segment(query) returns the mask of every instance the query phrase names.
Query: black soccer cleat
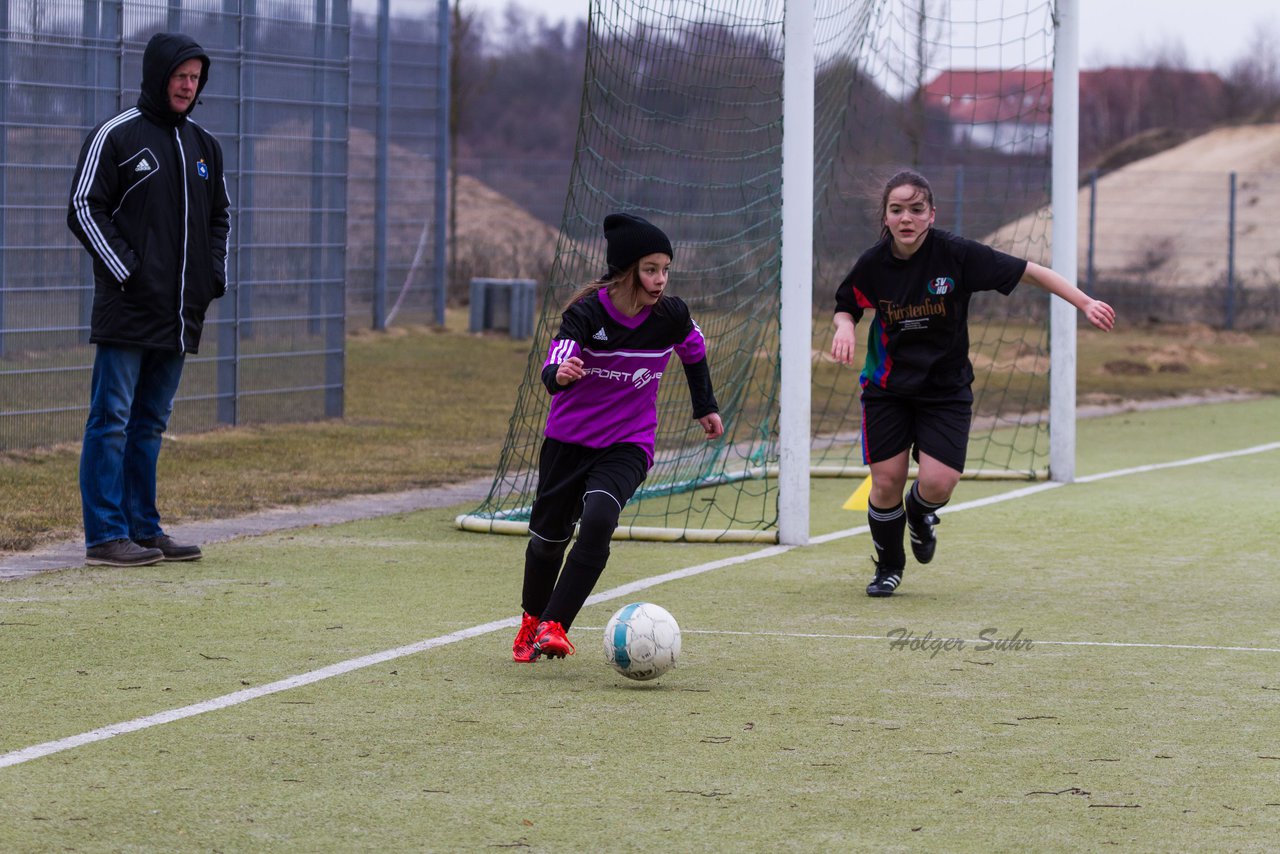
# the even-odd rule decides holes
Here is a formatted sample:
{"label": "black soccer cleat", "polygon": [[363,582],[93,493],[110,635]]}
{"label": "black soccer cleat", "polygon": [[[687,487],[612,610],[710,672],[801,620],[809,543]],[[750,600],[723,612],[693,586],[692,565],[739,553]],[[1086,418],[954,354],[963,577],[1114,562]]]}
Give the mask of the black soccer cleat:
{"label": "black soccer cleat", "polygon": [[921,564],[927,564],[933,559],[936,549],[937,539],[933,528],[941,521],[935,512],[926,513],[916,521],[908,511],[907,516],[907,524],[913,556]]}
{"label": "black soccer cleat", "polygon": [[867,596],[879,598],[891,596],[900,584],[902,579],[903,571],[902,567],[882,568],[877,563],[875,577],[866,587]]}

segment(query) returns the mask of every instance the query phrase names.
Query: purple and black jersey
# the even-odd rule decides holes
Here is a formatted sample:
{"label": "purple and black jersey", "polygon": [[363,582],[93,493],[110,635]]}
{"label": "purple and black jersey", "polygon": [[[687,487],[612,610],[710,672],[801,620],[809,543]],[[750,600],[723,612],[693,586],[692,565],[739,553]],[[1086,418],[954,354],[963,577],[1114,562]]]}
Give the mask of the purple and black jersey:
{"label": "purple and black jersey", "polygon": [[[544,435],[559,441],[600,449],[620,442],[640,445],[652,465],[657,424],[657,397],[659,385],[673,350],[681,360],[689,383],[695,419],[718,410],[706,363],[705,341],[686,304],[677,297],[664,296],[657,307],[646,307],[630,318],[612,305],[605,287],[572,305],[563,314],[560,330],[551,344],[541,375],[553,397]],[[554,376],[558,365],[574,355],[583,360],[585,376],[566,387],[558,386]]]}
{"label": "purple and black jersey", "polygon": [[862,254],[836,291],[836,312],[848,312],[857,322],[868,308],[876,313],[868,334],[866,360],[860,381],[864,390],[878,389],[904,395],[947,394],[970,385],[975,377],[969,357],[968,306],[973,293],[990,289],[1008,295],[1022,278],[1028,262],[982,244],[938,229],[930,229],[922,246],[908,259],[899,259],[892,254],[892,238],[886,238]]}

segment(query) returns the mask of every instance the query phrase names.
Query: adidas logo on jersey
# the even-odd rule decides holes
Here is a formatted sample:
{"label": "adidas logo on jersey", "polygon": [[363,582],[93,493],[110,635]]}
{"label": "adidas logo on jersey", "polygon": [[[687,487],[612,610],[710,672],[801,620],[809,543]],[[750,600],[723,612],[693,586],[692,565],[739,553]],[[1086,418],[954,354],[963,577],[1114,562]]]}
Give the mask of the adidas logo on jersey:
{"label": "adidas logo on jersey", "polygon": [[605,331],[602,326],[592,337],[595,340],[604,341],[608,341],[607,336]]}
{"label": "adidas logo on jersey", "polygon": [[153,167],[145,157],[139,161],[135,167],[135,172],[146,172],[153,171]]}

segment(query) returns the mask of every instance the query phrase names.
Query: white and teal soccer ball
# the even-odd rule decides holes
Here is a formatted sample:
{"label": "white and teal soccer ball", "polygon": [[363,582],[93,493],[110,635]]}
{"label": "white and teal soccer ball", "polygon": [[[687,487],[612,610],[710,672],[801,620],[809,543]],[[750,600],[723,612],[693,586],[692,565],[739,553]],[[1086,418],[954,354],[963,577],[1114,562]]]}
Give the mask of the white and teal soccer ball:
{"label": "white and teal soccer ball", "polygon": [[640,602],[626,605],[614,614],[604,630],[604,648],[606,661],[621,674],[631,679],[643,681],[653,679],[665,673],[675,665],[681,651],[681,631],[675,619],[666,609],[652,603]]}

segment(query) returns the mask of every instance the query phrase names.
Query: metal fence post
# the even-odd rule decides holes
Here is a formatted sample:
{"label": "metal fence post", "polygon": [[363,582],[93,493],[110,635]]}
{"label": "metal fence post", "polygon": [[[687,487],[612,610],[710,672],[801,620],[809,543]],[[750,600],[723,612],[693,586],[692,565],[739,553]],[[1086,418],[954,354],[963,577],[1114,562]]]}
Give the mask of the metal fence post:
{"label": "metal fence post", "polygon": [[[237,176],[236,197],[232,199],[232,225],[227,274],[235,280],[228,283],[229,291],[218,304],[218,338],[215,374],[216,419],[218,423],[232,425],[238,423],[239,386],[238,377],[239,366],[240,290],[242,235],[242,220],[239,208],[243,181]],[[236,125],[233,143],[236,151],[237,172],[241,172],[244,153],[244,123],[243,90],[246,60],[244,29],[246,25],[243,10],[239,8],[239,0],[224,0],[223,4],[229,27],[234,30],[235,38],[227,40],[236,46],[235,62],[236,71],[234,76],[238,108],[235,112]]]}
{"label": "metal fence post", "polygon": [[[332,277],[335,283],[325,287],[324,314],[324,345],[326,353],[324,363],[324,412],[327,418],[343,417],[345,407],[346,239],[347,215],[326,214],[330,239],[324,241],[321,253],[326,262],[321,265],[327,278]],[[333,0],[332,24],[327,33],[325,58],[330,61],[341,59],[344,70],[339,87],[343,104],[339,133],[334,132],[334,116],[325,100],[326,153],[331,151],[331,140],[340,137],[344,142],[336,156],[329,154],[325,160],[326,166],[332,162],[333,169],[324,169],[325,174],[346,174],[347,148],[345,141],[349,138],[350,28],[350,18],[347,0]],[[346,179],[331,182],[325,178],[325,195],[329,209],[346,211]],[[326,94],[331,86],[325,85]]]}
{"label": "metal fence post", "polygon": [[[6,334],[5,299],[6,277],[5,263],[8,243],[5,216],[7,197],[7,174],[8,152],[7,148],[8,134],[7,97],[0,97],[0,357],[5,356]],[[0,80],[8,81],[8,27],[9,6],[7,1],[0,10],[0,32],[7,36],[0,38]]]}
{"label": "metal fence post", "polygon": [[1229,176],[1227,261],[1227,271],[1224,325],[1227,330],[1234,329],[1236,306],[1235,281],[1235,246],[1237,195],[1237,173],[1233,171]]}
{"label": "metal fence post", "polygon": [[386,327],[386,295],[388,283],[388,160],[389,156],[391,64],[390,49],[390,0],[379,0],[377,15],[377,64],[378,84],[375,153],[375,185],[374,202],[375,230],[374,238],[375,268],[372,328],[382,332]]}
{"label": "metal fence post", "polygon": [[[325,285],[324,254],[320,248],[323,242],[324,206],[324,193],[326,180],[325,153],[328,144],[324,132],[326,116],[324,112],[328,97],[327,75],[323,72],[312,79],[312,139],[310,155],[312,176],[309,183],[310,191],[309,238],[313,248],[309,258],[309,280],[306,284],[308,299],[308,332],[314,336],[322,330],[323,292]],[[313,12],[316,26],[313,36],[313,52],[326,66],[330,59],[329,33],[325,0],[314,0]]]}
{"label": "metal fence post", "polygon": [[238,243],[237,264],[236,316],[237,328],[237,371],[239,367],[239,342],[253,338],[254,299],[255,291],[255,215],[257,137],[249,117],[256,89],[256,74],[248,59],[256,54],[257,43],[254,27],[258,25],[258,0],[242,0],[240,19],[238,51],[240,55],[240,98],[237,118],[240,144],[238,218],[240,239]]}
{"label": "metal fence post", "polygon": [[435,313],[436,323],[442,327],[445,323],[447,295],[445,247],[447,234],[447,191],[449,152],[451,21],[449,0],[439,0],[437,13],[438,51],[438,88],[437,97],[438,117],[437,121],[438,135],[435,170],[435,199],[434,212],[435,220],[433,276],[436,288]]}

